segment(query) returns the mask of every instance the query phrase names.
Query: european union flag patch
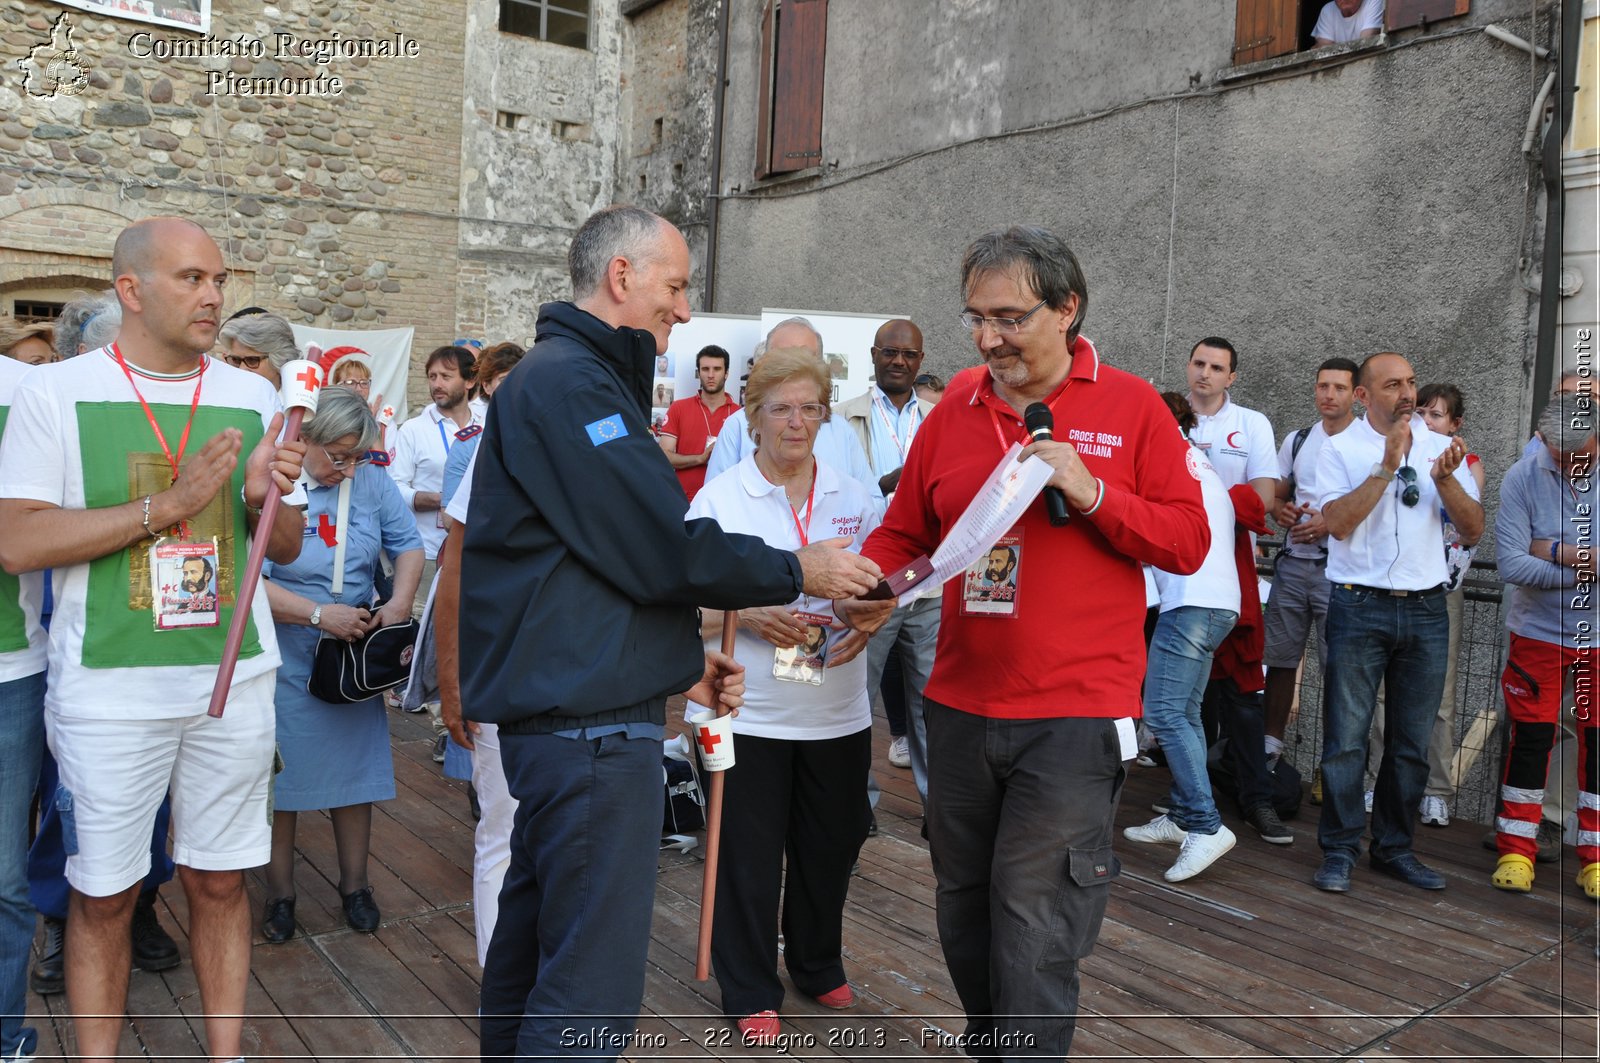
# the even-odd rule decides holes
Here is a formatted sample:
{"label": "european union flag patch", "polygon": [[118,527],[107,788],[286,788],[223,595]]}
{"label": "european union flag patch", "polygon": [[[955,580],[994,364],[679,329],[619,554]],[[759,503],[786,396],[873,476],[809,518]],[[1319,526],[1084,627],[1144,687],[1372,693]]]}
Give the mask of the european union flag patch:
{"label": "european union flag patch", "polygon": [[593,445],[597,446],[627,436],[628,432],[623,422],[620,412],[613,414],[584,426]]}

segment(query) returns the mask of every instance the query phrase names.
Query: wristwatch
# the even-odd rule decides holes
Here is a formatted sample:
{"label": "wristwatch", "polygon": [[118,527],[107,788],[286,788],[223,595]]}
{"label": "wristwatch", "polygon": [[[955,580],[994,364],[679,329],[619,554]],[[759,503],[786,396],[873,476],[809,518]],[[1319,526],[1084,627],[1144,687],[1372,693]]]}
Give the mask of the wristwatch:
{"label": "wristwatch", "polygon": [[321,614],[323,609],[322,605],[319,604],[315,606],[310,615],[309,620],[310,625],[314,627],[320,627]]}
{"label": "wristwatch", "polygon": [[1395,474],[1392,470],[1387,470],[1381,462],[1374,463],[1369,473],[1369,478],[1377,478],[1386,482],[1393,481]]}

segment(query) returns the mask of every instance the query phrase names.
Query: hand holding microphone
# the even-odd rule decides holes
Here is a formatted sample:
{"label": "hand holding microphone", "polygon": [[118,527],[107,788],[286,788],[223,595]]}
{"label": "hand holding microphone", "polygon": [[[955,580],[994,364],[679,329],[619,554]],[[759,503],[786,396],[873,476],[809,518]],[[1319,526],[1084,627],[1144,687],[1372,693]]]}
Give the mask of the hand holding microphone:
{"label": "hand holding microphone", "polygon": [[[1036,402],[1029,405],[1024,412],[1024,424],[1034,442],[1053,441],[1053,415],[1047,404]],[[1065,495],[1059,487],[1047,486],[1043,491],[1050,523],[1054,526],[1063,526],[1069,522],[1070,516]]]}

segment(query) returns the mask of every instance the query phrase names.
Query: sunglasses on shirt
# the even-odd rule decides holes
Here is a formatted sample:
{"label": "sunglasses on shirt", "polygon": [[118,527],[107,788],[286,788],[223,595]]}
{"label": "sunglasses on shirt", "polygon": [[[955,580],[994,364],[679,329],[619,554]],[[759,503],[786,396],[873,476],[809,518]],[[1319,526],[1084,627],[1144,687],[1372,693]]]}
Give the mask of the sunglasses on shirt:
{"label": "sunglasses on shirt", "polygon": [[1398,484],[1403,485],[1400,494],[1400,501],[1407,507],[1415,507],[1420,500],[1420,489],[1417,482],[1418,478],[1416,470],[1408,465],[1402,465],[1396,472],[1396,479]]}

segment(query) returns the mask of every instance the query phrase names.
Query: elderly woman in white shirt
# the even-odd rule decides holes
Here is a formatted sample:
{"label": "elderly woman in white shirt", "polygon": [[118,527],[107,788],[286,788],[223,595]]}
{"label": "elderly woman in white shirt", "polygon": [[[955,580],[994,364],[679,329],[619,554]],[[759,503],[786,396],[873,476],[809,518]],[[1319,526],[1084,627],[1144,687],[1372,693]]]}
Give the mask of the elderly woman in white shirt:
{"label": "elderly woman in white shirt", "polygon": [[[829,600],[800,597],[787,606],[740,611],[735,656],[747,668],[745,703],[734,723],[736,765],[727,771],[712,960],[726,1013],[735,1019],[746,1044],[775,1044],[784,989],[777,972],[777,939],[783,933],[785,965],[796,987],[828,1008],[847,1008],[855,1002],[842,963],[842,916],[851,870],[868,828],[866,781],[870,757],[870,705],[866,688],[865,634],[848,629],[835,618]],[[848,534],[858,545],[878,522],[869,489],[814,458],[817,430],[831,414],[828,371],[808,350],[769,351],[753,368],[746,391],[749,429],[756,450],[705,485],[695,498],[688,517],[711,517],[727,531],[756,535],[774,547],[790,549]],[[719,613],[706,612],[708,647],[720,641]]]}

